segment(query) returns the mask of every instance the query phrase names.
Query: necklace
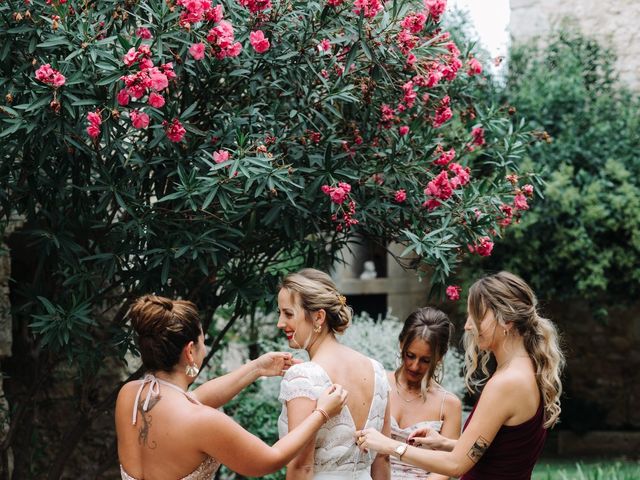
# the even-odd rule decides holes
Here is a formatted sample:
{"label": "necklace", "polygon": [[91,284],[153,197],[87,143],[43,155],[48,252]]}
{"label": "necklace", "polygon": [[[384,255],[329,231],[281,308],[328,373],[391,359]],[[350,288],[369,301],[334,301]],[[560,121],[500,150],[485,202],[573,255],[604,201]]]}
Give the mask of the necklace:
{"label": "necklace", "polygon": [[[419,398],[424,398],[424,394],[421,392],[414,397],[408,400],[401,395],[399,389],[398,391],[398,386],[403,390],[408,393],[413,393],[405,387],[401,385],[400,381],[396,381],[396,391],[400,399],[407,403],[410,403],[414,401]],[[425,389],[428,391],[429,388]]]}

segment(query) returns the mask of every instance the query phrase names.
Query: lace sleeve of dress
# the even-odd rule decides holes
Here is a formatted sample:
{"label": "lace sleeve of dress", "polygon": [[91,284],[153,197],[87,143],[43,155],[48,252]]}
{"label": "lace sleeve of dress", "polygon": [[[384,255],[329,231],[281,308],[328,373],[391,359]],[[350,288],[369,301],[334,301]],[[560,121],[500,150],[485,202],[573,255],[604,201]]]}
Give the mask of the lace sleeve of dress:
{"label": "lace sleeve of dress", "polygon": [[280,388],[279,401],[283,403],[295,398],[304,397],[314,400],[318,399],[318,383],[317,374],[310,363],[304,363],[295,365],[288,369],[283,378]]}

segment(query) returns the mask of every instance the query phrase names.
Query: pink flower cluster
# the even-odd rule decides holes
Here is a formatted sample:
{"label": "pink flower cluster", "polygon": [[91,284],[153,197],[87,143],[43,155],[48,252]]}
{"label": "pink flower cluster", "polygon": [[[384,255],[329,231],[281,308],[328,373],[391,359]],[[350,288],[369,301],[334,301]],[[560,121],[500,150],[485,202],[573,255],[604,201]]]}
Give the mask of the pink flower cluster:
{"label": "pink flower cluster", "polygon": [[[332,187],[328,185],[323,185],[321,188],[322,192],[330,197],[331,201],[339,206],[339,212],[335,213],[331,216],[332,221],[336,223],[336,231],[341,231],[350,229],[351,226],[357,224],[358,220],[352,217],[355,215],[356,207],[355,201],[351,199],[349,201],[346,210],[343,205],[349,197],[351,190],[351,185],[343,182],[339,182],[337,187]],[[340,210],[342,214],[341,218],[339,214]]]}
{"label": "pink flower cluster", "polygon": [[221,20],[216,27],[212,28],[208,33],[206,37],[207,41],[212,44],[212,45],[216,58],[220,60],[229,57],[235,57],[239,55],[242,49],[241,43],[235,41],[234,32],[232,24],[225,20]]}
{"label": "pink flower cluster", "polygon": [[99,110],[94,112],[89,112],[87,116],[87,120],[89,125],[87,127],[87,133],[90,137],[94,139],[99,136],[101,131],[100,127],[102,123],[102,119]]}
{"label": "pink flower cluster", "polygon": [[439,106],[436,109],[432,124],[434,128],[439,128],[445,123],[453,117],[453,113],[450,107],[450,97],[447,95],[441,99]]}
{"label": "pink flower cluster", "polygon": [[482,73],[483,69],[482,70],[482,66],[480,63],[476,58],[472,57],[469,61],[468,64],[468,68],[467,72],[469,76],[478,75]]}
{"label": "pink flower cluster", "polygon": [[402,203],[406,200],[407,196],[406,191],[403,189],[399,189],[401,190],[397,190],[394,194],[394,201],[397,203]]}
{"label": "pink flower cluster", "polygon": [[446,0],[424,0],[424,5],[430,16],[433,18],[434,22],[438,23],[446,9]]}
{"label": "pink flower cluster", "polygon": [[144,112],[140,112],[137,110],[133,110],[130,112],[130,116],[132,124],[136,129],[146,129],[150,123],[150,119],[148,115]]}
{"label": "pink flower cluster", "polygon": [[221,163],[228,161],[230,157],[230,153],[228,151],[224,150],[219,150],[215,152],[214,151],[212,155],[214,162],[218,164]]}
{"label": "pink flower cluster", "polygon": [[455,149],[451,149],[445,152],[442,146],[439,144],[435,151],[438,156],[433,163],[439,166],[444,166],[450,163],[454,159],[456,154]]}
{"label": "pink flower cluster", "polygon": [[36,79],[42,82],[50,85],[55,88],[59,88],[65,84],[66,80],[65,76],[55,69],[51,68],[50,64],[44,64],[36,70],[35,75]]}
{"label": "pink flower cluster", "polygon": [[324,194],[328,195],[333,203],[340,205],[347,199],[349,194],[351,191],[351,185],[343,182],[339,182],[337,187],[332,187],[328,185],[324,185],[320,188]]}
{"label": "pink flower cluster", "polygon": [[362,13],[365,18],[372,18],[384,10],[383,3],[379,0],[355,0],[354,5],[353,12],[358,15]]}
{"label": "pink flower cluster", "polygon": [[166,135],[169,140],[173,142],[180,142],[183,138],[186,132],[180,121],[176,117],[171,122],[163,121],[162,125],[164,126]]}
{"label": "pink flower cluster", "polygon": [[481,256],[490,256],[492,252],[494,245],[490,238],[485,236],[478,239],[478,241],[473,245],[466,245],[471,253],[475,253]]}
{"label": "pink flower cluster", "polygon": [[461,291],[462,290],[460,286],[455,285],[451,285],[446,288],[446,294],[450,301],[455,301],[459,300]]}
{"label": "pink flower cluster", "polygon": [[476,127],[473,127],[471,131],[472,141],[472,145],[470,150],[473,150],[473,146],[483,146],[486,142],[485,137],[485,133],[484,129],[480,126]]}
{"label": "pink flower cluster", "polygon": [[406,16],[401,22],[401,27],[412,34],[417,34],[421,32],[424,28],[426,23],[427,18],[424,13],[411,13]]}
{"label": "pink flower cluster", "polygon": [[142,39],[147,39],[147,40],[152,38],[152,34],[150,30],[145,27],[141,27],[136,30],[136,36]]}
{"label": "pink flower cluster", "polygon": [[269,39],[265,38],[264,31],[260,30],[250,32],[250,43],[256,52],[260,54],[265,52],[269,50],[270,46]]}
{"label": "pink flower cluster", "polygon": [[271,8],[272,4],[270,0],[238,0],[238,3],[242,6],[248,9],[251,13],[255,14]]}
{"label": "pink flower cluster", "polygon": [[506,180],[510,181],[515,188],[515,192],[513,205],[503,204],[499,206],[502,216],[498,222],[501,226],[505,227],[511,224],[514,216],[516,212],[528,210],[530,208],[526,197],[532,197],[534,189],[533,185],[529,184],[524,185],[521,189],[517,188],[518,179],[517,175],[508,175]]}
{"label": "pink flower cluster", "polygon": [[[441,205],[441,201],[445,201],[453,195],[453,191],[458,188],[463,187],[469,183],[470,179],[470,171],[469,167],[463,167],[457,163],[450,163],[448,169],[443,170],[432,180],[428,184],[424,191],[425,195],[429,198],[423,204],[430,212]],[[449,179],[449,171],[453,173],[453,177]]]}
{"label": "pink flower cluster", "polygon": [[177,0],[176,4],[183,7],[183,12],[181,13],[179,23],[184,28],[189,28],[193,24],[205,21],[219,22],[223,16],[223,9],[222,5],[217,5],[214,7],[211,0]]}

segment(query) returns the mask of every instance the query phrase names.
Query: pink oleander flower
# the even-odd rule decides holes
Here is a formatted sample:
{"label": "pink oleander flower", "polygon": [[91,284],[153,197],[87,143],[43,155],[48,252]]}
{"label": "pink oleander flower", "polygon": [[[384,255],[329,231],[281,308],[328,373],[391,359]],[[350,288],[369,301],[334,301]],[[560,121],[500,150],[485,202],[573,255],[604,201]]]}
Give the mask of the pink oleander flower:
{"label": "pink oleander flower", "polygon": [[165,100],[163,96],[157,93],[153,92],[149,94],[148,104],[155,108],[160,108],[164,106],[165,104]]}
{"label": "pink oleander flower", "polygon": [[446,288],[446,294],[449,300],[454,301],[455,301],[459,300],[461,291],[462,290],[460,286],[455,285],[451,285]]}
{"label": "pink oleander flower", "polygon": [[156,91],[160,91],[168,87],[168,80],[167,76],[163,73],[156,69],[156,71],[149,72],[149,77],[151,81],[151,88]]}
{"label": "pink oleander flower", "polygon": [[229,160],[230,156],[229,152],[225,150],[219,150],[215,152],[213,152],[212,156],[215,163],[222,163],[228,160]]}
{"label": "pink oleander flower", "polygon": [[410,127],[405,125],[399,127],[398,132],[400,136],[404,136],[408,134],[410,130]]}
{"label": "pink oleander flower", "polygon": [[433,18],[436,23],[439,22],[442,15],[446,9],[446,0],[424,0],[424,5],[426,9]]}
{"label": "pink oleander flower", "polygon": [[431,211],[440,206],[441,204],[442,203],[438,200],[434,199],[428,199],[421,205]]}
{"label": "pink oleander flower", "polygon": [[518,210],[528,210],[529,208],[526,197],[522,194],[517,194],[514,198],[514,207]]}
{"label": "pink oleander flower", "polygon": [[142,39],[151,39],[152,37],[151,31],[147,28],[143,27],[141,27],[136,30],[136,36]]}
{"label": "pink oleander flower", "polygon": [[44,64],[36,70],[35,75],[36,79],[44,83],[51,85],[55,88],[58,88],[64,85],[67,79],[58,71],[52,68],[51,68],[50,64]]}
{"label": "pink oleander flower", "polygon": [[326,52],[331,50],[331,44],[329,40],[325,38],[317,45],[319,52]]}
{"label": "pink oleander flower", "polygon": [[475,58],[472,57],[469,61],[468,65],[468,69],[467,72],[469,76],[477,75],[482,73],[482,66],[479,61]]}
{"label": "pink oleander flower", "polygon": [[505,227],[511,224],[513,216],[513,208],[509,205],[505,204],[501,204],[503,205],[500,205],[500,209],[503,214],[503,217],[498,221],[499,225]]}
{"label": "pink oleander flower", "polygon": [[450,163],[449,168],[456,176],[451,180],[451,184],[454,189],[459,186],[463,186],[467,184],[470,180],[470,171],[469,167],[463,167],[457,163]]}
{"label": "pink oleander flower", "polygon": [[126,66],[130,66],[134,64],[138,58],[138,51],[133,47],[128,50],[128,51],[123,58],[123,61]]}
{"label": "pink oleander flower", "polygon": [[471,253],[475,253],[481,256],[489,256],[491,255],[494,244],[489,237],[480,237],[479,242],[474,245],[468,245],[468,248]]}
{"label": "pink oleander flower", "polygon": [[453,193],[453,189],[448,177],[448,174],[446,170],[444,170],[439,174],[432,180],[428,184],[424,191],[425,195],[437,198],[441,200],[446,200],[451,197]]}
{"label": "pink oleander flower", "polygon": [[485,137],[484,138],[485,133],[484,129],[481,127],[475,127],[471,130],[472,139],[472,143],[473,145],[482,146],[486,144]]}
{"label": "pink oleander flower", "polygon": [[534,186],[530,184],[527,184],[522,187],[522,188],[523,193],[527,196],[532,198],[534,190]]}
{"label": "pink oleander flower", "polygon": [[406,199],[407,198],[406,191],[403,189],[399,189],[401,190],[397,190],[394,194],[394,198],[395,202],[399,203],[403,203]]}
{"label": "pink oleander flower", "polygon": [[423,13],[412,14],[406,16],[401,22],[401,27],[406,30],[413,34],[417,34],[421,32],[424,28],[427,18]]}
{"label": "pink oleander flower", "polygon": [[165,132],[167,137],[171,141],[176,143],[181,141],[186,134],[186,130],[178,119],[174,118],[170,124],[167,120],[163,121],[163,125],[165,128]]}
{"label": "pink oleander flower", "polygon": [[456,154],[455,149],[451,149],[445,152],[440,145],[438,146],[435,153],[440,154],[433,163],[440,166],[444,166],[450,163],[454,159]]}
{"label": "pink oleander flower", "polygon": [[354,5],[353,12],[358,15],[363,14],[365,18],[373,18],[379,13],[384,10],[384,6],[380,0],[355,0]]}
{"label": "pink oleander flower", "polygon": [[117,96],[117,100],[119,105],[121,106],[125,106],[129,104],[130,98],[130,97],[126,89],[122,89],[118,92]]}
{"label": "pink oleander flower", "polygon": [[323,193],[329,196],[332,202],[338,204],[342,204],[347,199],[349,194],[351,190],[351,186],[348,184],[343,182],[339,182],[337,187],[332,187],[328,185],[322,185],[321,189]]}
{"label": "pink oleander flower", "polygon": [[98,137],[101,131],[100,126],[102,122],[101,116],[99,110],[94,112],[89,112],[87,116],[87,120],[89,124],[87,128],[87,132],[90,137],[94,139]]}
{"label": "pink oleander flower", "polygon": [[191,45],[189,49],[189,53],[195,60],[199,61],[203,59],[205,55],[205,47],[204,43],[200,42],[199,43],[195,43]]}
{"label": "pink oleander flower", "polygon": [[263,53],[269,50],[270,44],[269,40],[264,36],[264,32],[260,30],[250,32],[250,43],[254,49],[258,53]]}
{"label": "pink oleander flower", "polygon": [[406,105],[407,108],[411,108],[414,104],[417,97],[417,93],[414,89],[414,81],[409,81],[402,85],[403,95],[403,101]]}
{"label": "pink oleander flower", "polygon": [[145,113],[137,110],[130,111],[130,116],[132,124],[136,129],[144,129],[148,127],[150,120],[149,116]]}
{"label": "pink oleander flower", "polygon": [[272,7],[271,0],[238,0],[238,3],[249,10],[252,13],[258,13],[262,11],[266,10]]}

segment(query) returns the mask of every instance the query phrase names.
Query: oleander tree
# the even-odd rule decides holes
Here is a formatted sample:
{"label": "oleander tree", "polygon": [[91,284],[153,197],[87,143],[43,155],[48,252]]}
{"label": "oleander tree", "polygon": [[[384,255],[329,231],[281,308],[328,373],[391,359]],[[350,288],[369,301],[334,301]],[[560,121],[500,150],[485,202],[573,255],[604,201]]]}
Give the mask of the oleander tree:
{"label": "oleander tree", "polygon": [[[447,1],[301,0],[100,0],[1,0],[0,5],[0,212],[6,225],[18,219],[21,227],[7,238],[14,267],[11,293],[15,354],[3,364],[7,397],[16,408],[8,415],[9,432],[2,446],[5,465],[13,448],[16,479],[35,474],[56,478],[85,467],[69,459],[92,455],[86,438],[113,437],[104,414],[111,411],[118,385],[105,382],[102,375],[135,350],[125,316],[129,303],[144,292],[191,298],[200,308],[213,353],[239,317],[272,294],[283,271],[303,265],[328,268],[357,233],[383,245],[396,241],[407,246],[407,267],[429,271],[432,284],[456,300],[460,289],[446,281],[465,254],[490,255],[494,239],[527,208],[535,175],[519,171],[518,163],[532,137],[522,122],[516,123],[503,108],[477,108],[475,97],[489,81],[468,46],[455,44],[441,22]],[[63,404],[68,408],[61,426],[51,429],[43,406]],[[51,394],[61,377],[74,379],[74,393],[52,403]],[[92,473],[113,461],[113,449],[103,449]],[[211,322],[213,314],[224,306],[227,322],[222,328]]]}

